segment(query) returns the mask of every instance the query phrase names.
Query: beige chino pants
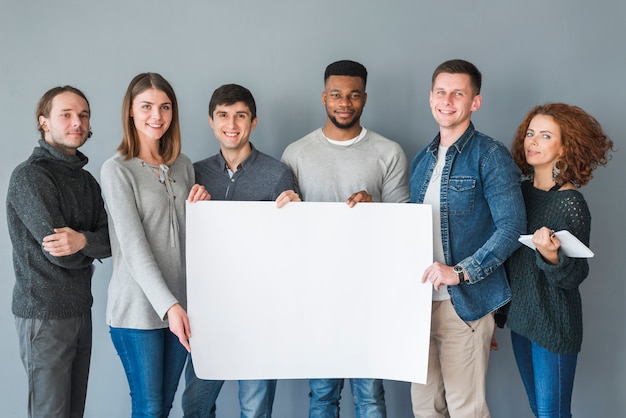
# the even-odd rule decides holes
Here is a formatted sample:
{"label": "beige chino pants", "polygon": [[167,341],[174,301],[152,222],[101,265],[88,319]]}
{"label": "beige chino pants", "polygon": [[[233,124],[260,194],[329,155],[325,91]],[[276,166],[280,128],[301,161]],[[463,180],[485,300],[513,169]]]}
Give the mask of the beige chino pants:
{"label": "beige chino pants", "polygon": [[491,313],[475,321],[465,322],[457,315],[450,300],[432,302],[431,330],[427,381],[426,385],[414,383],[411,386],[411,397],[414,416],[418,418],[489,418],[490,416],[486,400],[486,379],[491,339],[494,329],[494,317]]}

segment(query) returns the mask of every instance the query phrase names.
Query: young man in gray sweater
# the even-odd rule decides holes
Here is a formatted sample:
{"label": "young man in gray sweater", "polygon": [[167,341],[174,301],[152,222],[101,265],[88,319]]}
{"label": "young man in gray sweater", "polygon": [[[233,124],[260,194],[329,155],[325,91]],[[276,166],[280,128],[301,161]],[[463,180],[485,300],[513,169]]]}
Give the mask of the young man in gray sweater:
{"label": "young man in gray sweater", "polygon": [[[360,118],[367,99],[366,87],[367,73],[365,66],[353,61],[344,60],[330,64],[326,69],[324,77],[325,88],[322,94],[322,102],[326,108],[327,116],[325,126],[316,130],[288,146],[281,159],[294,171],[302,199],[306,201],[329,202],[345,202],[352,207],[358,202],[409,202],[408,166],[405,154],[398,144],[360,125]],[[310,391],[309,418],[339,417],[339,402],[344,379],[310,379]],[[387,415],[382,380],[357,378],[350,381],[354,401],[359,417],[382,418]]]}
{"label": "young man in gray sweater", "polygon": [[83,168],[89,160],[78,150],[91,135],[89,124],[90,116],[89,102],[81,91],[70,86],[52,88],[43,95],[38,104],[36,113],[41,139],[29,159],[15,168],[10,180],[6,203],[8,227],[13,246],[13,260],[16,278],[13,294],[12,311],[15,317],[20,353],[27,375],[29,388],[28,417],[82,417],[84,412],[92,342],[91,325],[91,280],[94,268],[93,260],[111,256],[106,215],[99,185],[90,173]]}

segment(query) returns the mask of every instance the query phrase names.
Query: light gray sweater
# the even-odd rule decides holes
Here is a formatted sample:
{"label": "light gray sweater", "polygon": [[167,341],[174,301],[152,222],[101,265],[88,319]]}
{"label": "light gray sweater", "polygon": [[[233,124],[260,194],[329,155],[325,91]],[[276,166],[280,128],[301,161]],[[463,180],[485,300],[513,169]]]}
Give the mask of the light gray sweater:
{"label": "light gray sweater", "polygon": [[167,310],[177,302],[186,308],[185,255],[185,201],[194,182],[194,173],[191,161],[182,154],[169,168],[169,179],[165,173],[160,180],[158,171],[138,158],[126,160],[119,153],[104,163],[101,170],[101,184],[107,207],[113,262],[113,272],[109,286],[106,318],[107,324],[113,327],[141,329],[156,329],[168,327],[166,316]]}
{"label": "light gray sweater", "polygon": [[326,202],[343,202],[356,192],[364,190],[371,194],[375,202],[384,202],[401,203],[409,201],[408,166],[406,157],[401,147],[396,143],[370,130],[365,135],[360,141],[348,146],[336,145],[329,142],[324,136],[321,127],[288,146],[283,153],[282,159],[294,172],[303,201]]}

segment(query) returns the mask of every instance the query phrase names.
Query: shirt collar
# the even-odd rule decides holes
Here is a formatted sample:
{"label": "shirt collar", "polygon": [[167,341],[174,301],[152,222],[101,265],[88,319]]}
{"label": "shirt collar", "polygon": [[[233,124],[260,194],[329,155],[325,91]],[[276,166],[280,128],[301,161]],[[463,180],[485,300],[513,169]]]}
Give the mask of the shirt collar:
{"label": "shirt collar", "polygon": [[[237,171],[243,169],[245,170],[247,166],[252,165],[257,157],[259,152],[250,141],[251,152],[249,156],[242,162],[241,162],[237,168]],[[219,154],[219,158],[220,164],[224,171],[228,171],[228,166],[220,150]]]}
{"label": "shirt collar", "polygon": [[[470,123],[468,127],[464,132],[451,146],[455,147],[458,153],[462,153],[463,150],[475,133],[475,129],[473,124],[470,120]],[[437,153],[441,137],[439,132],[428,148],[430,153]]]}

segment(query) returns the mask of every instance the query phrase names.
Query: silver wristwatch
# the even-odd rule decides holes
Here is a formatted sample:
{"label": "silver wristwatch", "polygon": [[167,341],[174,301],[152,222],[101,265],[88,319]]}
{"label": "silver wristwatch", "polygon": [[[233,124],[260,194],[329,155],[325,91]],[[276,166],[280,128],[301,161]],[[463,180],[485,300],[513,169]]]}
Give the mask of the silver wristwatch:
{"label": "silver wristwatch", "polygon": [[464,270],[462,266],[458,265],[456,265],[453,267],[453,271],[457,274],[459,278],[459,282],[465,282],[469,283],[469,280],[466,280],[466,275],[464,274]]}

